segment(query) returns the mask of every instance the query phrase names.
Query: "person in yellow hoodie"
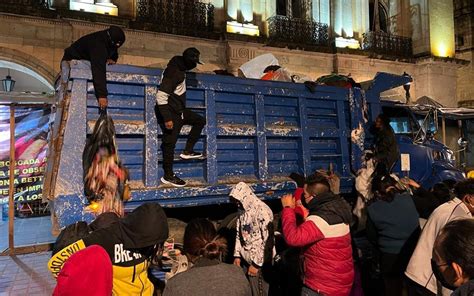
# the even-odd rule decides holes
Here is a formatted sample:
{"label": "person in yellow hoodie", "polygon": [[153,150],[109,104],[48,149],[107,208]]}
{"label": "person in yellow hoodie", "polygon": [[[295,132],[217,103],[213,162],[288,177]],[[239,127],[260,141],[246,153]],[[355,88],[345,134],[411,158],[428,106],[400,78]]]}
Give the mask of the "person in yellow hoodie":
{"label": "person in yellow hoodie", "polygon": [[[91,245],[98,245],[106,250],[112,262],[113,270],[113,295],[153,295],[154,287],[148,277],[148,268],[152,259],[168,237],[169,232],[167,218],[161,206],[156,203],[146,203],[137,208],[124,218],[106,227],[94,231],[90,233],[54,254],[47,264],[54,277],[57,277],[67,259],[73,254]],[[84,270],[85,273],[94,271]]]}

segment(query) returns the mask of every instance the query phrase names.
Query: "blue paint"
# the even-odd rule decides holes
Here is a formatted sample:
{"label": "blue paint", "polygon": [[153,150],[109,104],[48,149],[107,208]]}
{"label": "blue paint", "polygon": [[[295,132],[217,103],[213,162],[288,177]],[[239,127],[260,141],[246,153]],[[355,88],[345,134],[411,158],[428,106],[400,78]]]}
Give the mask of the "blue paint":
{"label": "blue paint", "polygon": [[[177,143],[175,160],[175,170],[178,175],[189,181],[189,188],[170,188],[160,184],[162,155],[159,147],[161,142],[161,131],[157,124],[154,112],[156,93],[160,80],[161,70],[122,65],[108,66],[109,112],[116,124],[117,140],[120,157],[129,170],[133,183],[131,200],[125,204],[128,211],[145,202],[157,202],[168,207],[184,207],[226,203],[232,186],[241,181],[251,184],[262,199],[274,199],[295,189],[295,184],[288,179],[289,173],[294,172],[309,174],[318,169],[327,169],[331,163],[341,178],[341,192],[350,193],[353,189],[354,174],[360,166],[361,151],[350,139],[352,130],[361,124],[366,131],[369,125],[364,122],[361,110],[365,100],[368,105],[369,119],[373,120],[381,109],[379,92],[405,84],[407,78],[384,73],[379,73],[365,94],[359,89],[348,89],[325,86],[318,87],[315,93],[311,93],[301,84],[236,78],[222,76],[190,73],[188,77],[187,106],[206,118],[207,124],[195,148],[208,154],[206,159],[183,161],[177,155],[184,148],[189,128],[184,126]],[[70,79],[71,103],[64,136],[64,142],[55,189],[55,208],[62,226],[81,219],[91,219],[84,211],[81,156],[86,136],[97,117],[97,107],[88,63],[80,61],[72,64]],[[428,157],[432,148],[418,147],[426,162],[422,168],[426,170],[434,161]],[[438,177],[456,175],[451,168],[440,165]],[[409,153],[416,150],[407,146]]]}

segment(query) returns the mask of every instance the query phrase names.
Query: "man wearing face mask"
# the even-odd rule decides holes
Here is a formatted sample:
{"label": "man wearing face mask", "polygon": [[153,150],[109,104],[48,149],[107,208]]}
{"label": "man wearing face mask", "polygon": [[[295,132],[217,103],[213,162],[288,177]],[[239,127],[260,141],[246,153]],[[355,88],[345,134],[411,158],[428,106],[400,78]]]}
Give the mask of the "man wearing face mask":
{"label": "man wearing face mask", "polygon": [[116,26],[112,26],[106,30],[89,34],[82,37],[75,42],[69,47],[65,49],[61,65],[61,69],[63,73],[69,70],[69,61],[74,60],[86,60],[90,61],[95,94],[98,101],[99,108],[103,111],[107,108],[108,104],[107,98],[108,94],[106,83],[106,64],[115,64],[118,59],[118,48],[122,46],[125,41],[125,35],[123,30]]}
{"label": "man wearing face mask", "polygon": [[205,118],[186,108],[186,72],[195,68],[198,64],[202,64],[200,60],[200,52],[195,48],[188,48],[183,52],[182,56],[176,56],[171,59],[163,73],[161,82],[157,96],[157,104],[155,107],[155,113],[163,134],[162,142],[163,164],[164,176],[160,179],[163,183],[172,185],[176,187],[184,187],[187,183],[174,174],[173,169],[173,164],[175,148],[176,143],[183,125],[192,125],[184,151],[179,155],[183,159],[192,159],[201,158],[203,155],[194,151],[194,146],[198,140],[202,130],[205,125]]}
{"label": "man wearing face mask", "polygon": [[452,296],[470,296],[474,295],[474,261],[472,257],[474,253],[474,219],[462,219],[449,222],[443,229],[437,237],[434,245],[431,263],[433,272],[438,281],[445,287],[451,290],[455,290]]}
{"label": "man wearing face mask", "polygon": [[352,218],[351,208],[343,198],[332,193],[327,179],[319,173],[315,173],[307,178],[304,187],[304,194],[301,200],[302,205],[308,210],[309,214],[301,225],[297,225],[295,206],[295,199],[291,194],[283,196],[281,200],[283,206],[282,219],[282,225],[283,235],[288,245],[294,247],[302,247],[304,259],[304,285],[301,295],[317,295],[346,296],[350,293],[354,277],[354,270],[351,244],[350,225]]}
{"label": "man wearing face mask", "polygon": [[442,295],[447,296],[451,295],[452,291],[448,289],[439,287],[433,272],[431,264],[431,253],[433,249],[435,240],[440,231],[448,222],[459,219],[471,219],[474,212],[474,180],[470,179],[459,182],[455,187],[455,193],[456,197],[438,207],[429,218],[423,229],[414,252],[407,267],[405,274],[410,280],[409,295],[424,295],[428,296],[437,295]]}

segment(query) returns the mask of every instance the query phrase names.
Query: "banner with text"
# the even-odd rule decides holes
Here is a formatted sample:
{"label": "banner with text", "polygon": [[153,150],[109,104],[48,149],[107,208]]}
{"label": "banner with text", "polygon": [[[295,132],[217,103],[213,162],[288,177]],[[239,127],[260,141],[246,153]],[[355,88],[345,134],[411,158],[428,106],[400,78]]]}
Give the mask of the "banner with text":
{"label": "banner with text", "polygon": [[[51,110],[50,106],[33,107],[26,107],[16,106],[15,111],[15,166],[14,177],[15,192],[14,197],[16,202],[25,203],[36,201],[41,202],[42,197],[43,177],[46,166],[47,144],[47,138],[51,114]],[[0,203],[8,203],[10,170],[10,106],[0,106]]]}

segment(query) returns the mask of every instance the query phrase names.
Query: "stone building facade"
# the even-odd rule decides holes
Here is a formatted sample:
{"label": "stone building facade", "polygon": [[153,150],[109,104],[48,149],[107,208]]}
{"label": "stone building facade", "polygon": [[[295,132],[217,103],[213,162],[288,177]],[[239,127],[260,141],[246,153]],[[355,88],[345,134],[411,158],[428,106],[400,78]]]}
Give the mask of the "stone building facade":
{"label": "stone building facade", "polygon": [[[7,0],[13,4],[0,7],[0,33],[0,60],[13,62],[33,70],[53,85],[65,47],[85,34],[106,28],[111,23],[125,27],[127,40],[120,52],[119,63],[162,68],[172,56],[180,53],[187,47],[193,46],[199,49],[206,64],[197,69],[201,72],[211,72],[217,69],[225,69],[235,74],[241,64],[261,54],[271,52],[277,57],[281,65],[293,73],[313,79],[332,73],[349,74],[357,81],[369,80],[379,71],[401,74],[406,71],[415,79],[411,91],[413,98],[429,96],[446,106],[457,106],[459,100],[472,100],[472,83],[465,81],[465,72],[472,71],[472,66],[463,59],[472,60],[472,50],[466,54],[459,51],[455,59],[454,52],[454,11],[451,0],[429,0],[408,0],[203,0],[203,2],[178,0],[138,0],[86,1],[94,5],[115,5],[118,16],[106,15],[98,16],[86,11],[71,12],[73,0],[49,1],[31,0],[31,3],[43,2],[41,9],[34,5],[27,9],[29,16],[17,14],[11,8],[17,1]],[[212,27],[202,27],[204,32],[191,32],[186,26],[186,17],[194,16],[202,12],[206,13],[202,19],[208,23],[212,17]],[[227,32],[229,24],[249,28],[250,32],[258,32],[259,37]],[[404,99],[403,90],[386,95],[395,99]],[[168,13],[173,18],[171,26],[160,20]],[[315,36],[315,30],[319,30],[319,38],[307,43],[301,39]],[[199,8],[186,15],[186,10],[194,5]],[[275,24],[279,24],[287,30],[276,31]],[[180,18],[184,18],[182,25],[173,22]],[[407,41],[411,42],[408,55],[406,49]]]}
{"label": "stone building facade", "polygon": [[470,61],[471,63],[465,67],[461,68],[458,72],[457,98],[460,106],[474,108],[474,88],[472,85],[472,81],[474,81],[474,67],[472,62],[474,61],[474,2],[469,0],[455,0],[454,3],[455,29],[456,39],[456,56],[457,58]]}

